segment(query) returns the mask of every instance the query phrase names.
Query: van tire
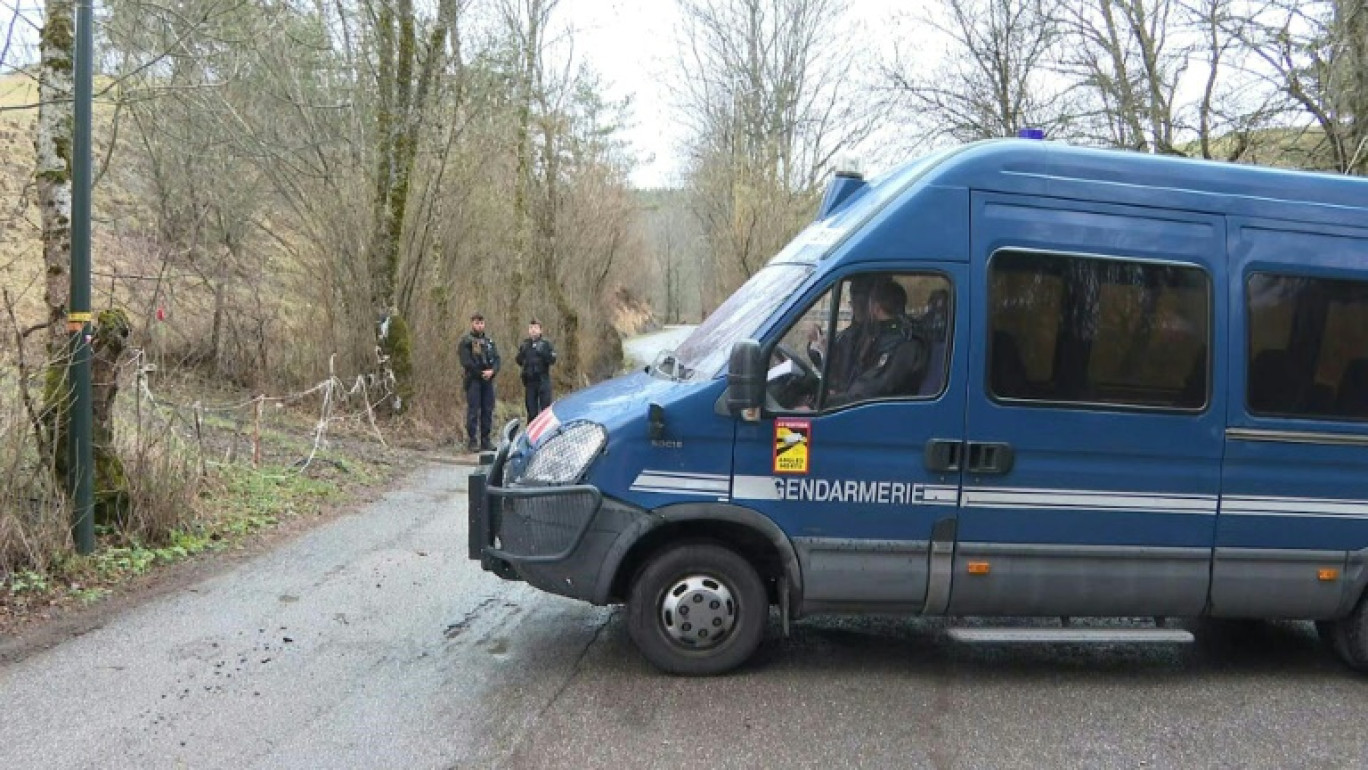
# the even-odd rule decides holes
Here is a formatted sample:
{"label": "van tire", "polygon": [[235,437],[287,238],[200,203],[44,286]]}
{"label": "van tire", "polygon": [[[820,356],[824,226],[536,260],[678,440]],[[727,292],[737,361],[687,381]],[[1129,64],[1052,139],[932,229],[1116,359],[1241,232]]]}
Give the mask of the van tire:
{"label": "van tire", "polygon": [[1334,621],[1317,623],[1318,632],[1328,641],[1338,657],[1351,668],[1360,672],[1368,672],[1368,594],[1364,594],[1353,612],[1345,618]]}
{"label": "van tire", "polygon": [[1325,649],[1341,659],[1346,658],[1346,653],[1342,651],[1342,643],[1339,636],[1336,632],[1337,622],[1330,620],[1319,620],[1314,623],[1320,642]]}
{"label": "van tire", "polygon": [[[631,638],[647,660],[665,673],[692,676],[706,676],[724,673],[742,664],[752,655],[762,639],[769,615],[767,592],[754,566],[731,549],[711,544],[685,544],[660,551],[650,559],[634,580],[627,604],[627,624]],[[689,609],[705,612],[705,623],[694,629],[680,615]],[[716,644],[705,636],[714,628],[724,629],[725,636]]]}

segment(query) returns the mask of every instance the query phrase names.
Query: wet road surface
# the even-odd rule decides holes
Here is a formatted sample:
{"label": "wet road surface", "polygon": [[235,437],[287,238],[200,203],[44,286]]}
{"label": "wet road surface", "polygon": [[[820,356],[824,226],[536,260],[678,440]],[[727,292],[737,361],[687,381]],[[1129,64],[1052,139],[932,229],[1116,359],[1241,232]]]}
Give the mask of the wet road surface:
{"label": "wet road surface", "polygon": [[1198,643],[1185,646],[965,646],[946,639],[943,620],[811,618],[796,623],[791,638],[780,639],[777,620],[752,664],[733,676],[702,680],[656,674],[632,649],[618,609],[593,607],[499,580],[465,559],[465,467],[434,463],[383,499],[253,558],[112,618],[98,629],[0,668],[0,767],[406,768],[487,767],[1367,767],[1368,678],[1352,675],[1322,650],[1309,624],[1193,623]]}

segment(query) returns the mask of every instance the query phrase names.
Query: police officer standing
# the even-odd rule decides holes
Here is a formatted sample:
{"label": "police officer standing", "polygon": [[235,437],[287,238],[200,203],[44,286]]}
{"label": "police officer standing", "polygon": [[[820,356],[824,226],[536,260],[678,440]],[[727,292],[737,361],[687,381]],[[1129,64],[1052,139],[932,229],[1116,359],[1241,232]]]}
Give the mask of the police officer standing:
{"label": "police officer standing", "polygon": [[556,361],[556,354],[550,341],[543,338],[540,323],[534,317],[527,328],[529,336],[521,342],[515,360],[521,367],[521,376],[525,391],[525,403],[529,422],[550,405],[552,398],[550,368]]}
{"label": "police officer standing", "polygon": [[485,333],[485,321],[481,313],[471,315],[471,330],[461,338],[458,348],[464,375],[464,387],[467,399],[467,448],[471,451],[494,449],[490,439],[495,398],[494,379],[500,367],[500,357],[493,341]]}

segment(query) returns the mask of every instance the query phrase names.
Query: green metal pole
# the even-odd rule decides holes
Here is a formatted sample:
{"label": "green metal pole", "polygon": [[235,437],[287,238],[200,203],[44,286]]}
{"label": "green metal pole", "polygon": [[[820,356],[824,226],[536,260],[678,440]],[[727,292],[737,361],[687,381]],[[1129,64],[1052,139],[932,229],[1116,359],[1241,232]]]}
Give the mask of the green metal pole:
{"label": "green metal pole", "polygon": [[76,549],[81,555],[94,552],[94,457],[92,431],[91,303],[91,117],[93,68],[92,0],[75,0],[76,46],[74,61],[74,108],[71,278],[68,328],[75,336],[71,366],[74,401],[71,417],[71,438],[73,446],[73,489]]}

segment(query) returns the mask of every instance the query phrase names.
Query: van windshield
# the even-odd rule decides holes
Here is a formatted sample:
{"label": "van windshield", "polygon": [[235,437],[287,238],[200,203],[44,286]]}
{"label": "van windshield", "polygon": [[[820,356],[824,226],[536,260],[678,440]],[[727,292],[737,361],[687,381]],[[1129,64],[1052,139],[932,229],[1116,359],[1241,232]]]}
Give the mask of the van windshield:
{"label": "van windshield", "polygon": [[791,297],[812,272],[812,266],[795,264],[771,264],[758,272],[738,289],[680,344],[674,354],[661,357],[657,366],[652,370],[677,379],[692,379],[711,378],[720,373],[728,360],[734,343],[742,339],[755,336],[759,328],[783,303]]}

